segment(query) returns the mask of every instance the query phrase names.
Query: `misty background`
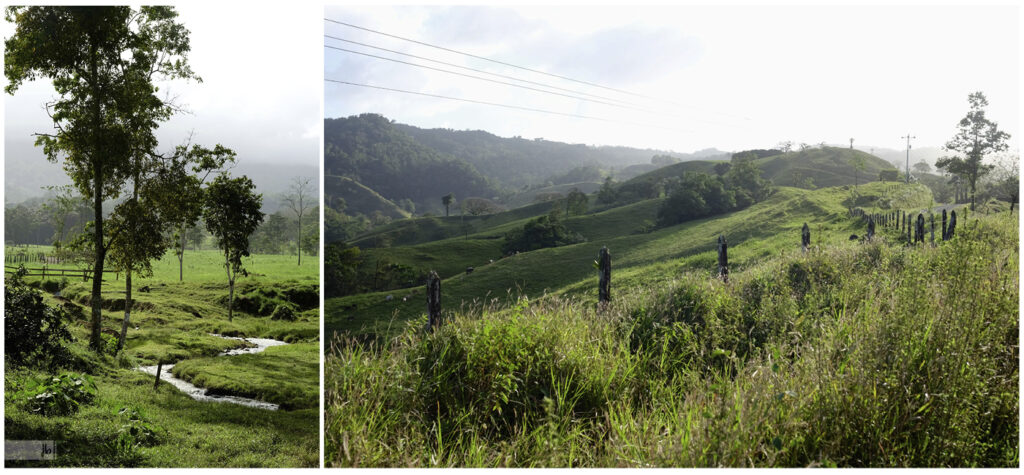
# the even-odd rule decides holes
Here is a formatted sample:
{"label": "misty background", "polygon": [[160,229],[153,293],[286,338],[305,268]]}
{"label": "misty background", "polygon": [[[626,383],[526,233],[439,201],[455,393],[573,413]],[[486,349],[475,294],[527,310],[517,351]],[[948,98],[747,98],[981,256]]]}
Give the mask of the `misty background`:
{"label": "misty background", "polygon": [[[906,152],[905,134],[913,135],[911,161],[934,162],[968,108],[967,94],[983,90],[990,102],[987,115],[1012,134],[1011,150],[1019,149],[1019,109],[1019,9],[1015,6],[668,6],[651,7],[579,6],[541,7],[509,6],[328,6],[324,17],[364,28],[324,22],[324,33],[350,42],[324,38],[325,78],[383,87],[612,119],[601,121],[516,110],[326,82],[324,109],[327,119],[372,112],[415,127],[488,131],[504,138],[517,136],[591,145],[615,145],[683,152],[712,148],[731,151],[770,147],[783,140],[848,147],[852,136],[855,148],[889,159]],[[357,45],[351,41],[634,103],[655,114],[509,87],[333,49],[338,47],[467,73],[462,70]],[[554,78],[394,38],[367,30],[390,34],[605,86],[601,88]]]}
{"label": "misty background", "polygon": [[[295,177],[308,177],[315,188],[319,187],[321,77],[320,30],[322,12],[319,6],[299,5],[286,8],[238,8],[229,4],[178,5],[179,20],[189,30],[192,50],[188,56],[192,68],[203,79],[202,83],[177,81],[160,83],[161,92],[167,92],[190,112],[178,114],[162,125],[158,133],[161,151],[169,151],[191,138],[193,143],[211,146],[220,143],[238,152],[232,175],[248,175],[264,195],[265,210],[273,213]],[[45,112],[44,103],[56,96],[47,79],[24,84],[13,96],[4,94],[4,202],[10,205],[46,195],[44,186],[69,184],[70,180],[58,164],[47,162],[40,148],[34,147],[33,133],[52,131],[52,123]],[[13,25],[2,21],[0,31],[6,40],[13,32]]]}

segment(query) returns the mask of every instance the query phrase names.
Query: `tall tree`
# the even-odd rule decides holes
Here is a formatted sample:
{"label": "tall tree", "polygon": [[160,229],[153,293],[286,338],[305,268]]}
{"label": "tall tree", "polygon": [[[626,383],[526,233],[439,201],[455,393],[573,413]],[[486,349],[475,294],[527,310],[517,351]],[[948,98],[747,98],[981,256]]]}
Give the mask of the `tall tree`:
{"label": "tall tree", "polygon": [[942,157],[936,161],[936,167],[953,174],[963,175],[967,180],[970,190],[971,209],[975,209],[975,197],[978,178],[992,169],[992,165],[983,164],[982,160],[986,154],[1004,151],[1008,148],[1007,141],[1010,137],[1008,133],[998,130],[997,123],[986,118],[984,109],[989,103],[982,92],[976,92],[969,95],[970,110],[964,118],[959,122],[957,134],[943,147],[948,151],[960,154],[965,157]]}
{"label": "tall tree", "polygon": [[177,14],[172,7],[142,7],[138,10],[122,6],[83,7],[12,6],[6,9],[6,20],[17,25],[14,34],[6,40],[4,72],[8,82],[5,91],[13,95],[24,82],[42,78],[50,79],[59,97],[46,105],[56,132],[37,134],[37,142],[51,162],[62,162],[77,189],[94,204],[93,245],[95,255],[91,301],[92,310],[90,344],[95,351],[101,348],[102,278],[107,247],[105,240],[103,200],[119,196],[124,182],[130,175],[130,157],[139,150],[151,150],[156,143],[155,128],[173,114],[175,106],[158,96],[154,81],[197,77],[188,65],[187,55],[190,50],[188,30],[175,21]]}
{"label": "tall tree", "polygon": [[152,274],[151,261],[162,257],[171,244],[165,237],[164,231],[197,212],[201,205],[201,195],[196,191],[198,179],[181,164],[196,163],[192,171],[198,172],[213,166],[204,159],[212,152],[202,147],[194,147],[190,150],[184,147],[177,147],[175,153],[168,157],[146,151],[137,151],[131,161],[131,195],[129,199],[116,206],[110,218],[108,245],[111,260],[116,267],[125,273],[125,308],[117,348],[118,353],[123,348],[133,306],[132,293],[132,276],[136,274],[144,277]]}
{"label": "tall tree", "polygon": [[160,157],[164,160],[161,168],[166,177],[162,182],[177,194],[178,198],[171,202],[173,208],[166,210],[170,215],[168,219],[175,225],[174,248],[179,265],[179,281],[183,281],[183,262],[186,245],[189,239],[190,229],[195,228],[202,211],[203,192],[202,188],[210,175],[224,170],[228,163],[234,163],[236,155],[234,151],[218,143],[213,149],[197,145],[188,145],[178,146],[173,154],[167,157]]}
{"label": "tall tree", "polygon": [[581,215],[586,213],[588,203],[588,199],[587,195],[576,188],[571,189],[566,198],[566,216],[577,215]]}
{"label": "tall tree", "polygon": [[297,216],[297,237],[296,242],[297,246],[298,260],[297,265],[301,265],[302,243],[302,219],[305,212],[314,204],[310,198],[310,178],[295,177],[290,189],[291,193],[284,198],[284,202],[288,207]]}
{"label": "tall tree", "polygon": [[236,276],[242,270],[242,258],[249,255],[249,238],[258,227],[263,220],[264,216],[260,209],[262,205],[262,195],[254,193],[254,185],[248,177],[230,178],[223,173],[218,175],[206,189],[203,205],[203,216],[207,229],[216,239],[219,247],[224,252],[226,269],[229,286],[229,322],[233,317],[233,293]]}
{"label": "tall tree", "polygon": [[449,216],[449,211],[450,205],[454,203],[455,199],[454,193],[450,193],[442,197],[442,202],[445,207],[446,217]]}
{"label": "tall tree", "polygon": [[866,161],[863,155],[854,151],[850,159],[850,163],[855,172],[855,191],[859,185],[859,173],[864,171],[866,168]]}
{"label": "tall tree", "polygon": [[88,204],[86,200],[82,197],[74,194],[74,187],[65,185],[66,186],[56,186],[46,187],[50,190],[55,192],[55,196],[43,205],[44,210],[49,213],[51,219],[54,227],[53,245],[59,253],[68,231],[68,217],[77,211],[84,204]]}

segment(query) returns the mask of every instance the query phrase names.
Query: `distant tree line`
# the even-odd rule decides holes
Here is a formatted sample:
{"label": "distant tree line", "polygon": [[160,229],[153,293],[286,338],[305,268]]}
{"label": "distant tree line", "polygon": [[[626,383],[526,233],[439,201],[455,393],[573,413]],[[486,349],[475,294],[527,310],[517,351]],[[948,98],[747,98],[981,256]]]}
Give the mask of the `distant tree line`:
{"label": "distant tree line", "polygon": [[521,228],[512,230],[506,233],[502,247],[503,254],[507,255],[519,252],[526,252],[538,249],[574,244],[587,241],[582,235],[568,229],[561,218],[561,207],[555,206],[550,213],[529,221]]}
{"label": "distant tree line", "polygon": [[726,172],[718,175],[688,172],[680,176],[666,179],[664,185],[667,198],[657,211],[657,225],[668,226],[704,217],[742,209],[767,198],[772,192],[771,183],[762,178],[758,167],[753,160],[755,155],[740,155],[733,158]]}

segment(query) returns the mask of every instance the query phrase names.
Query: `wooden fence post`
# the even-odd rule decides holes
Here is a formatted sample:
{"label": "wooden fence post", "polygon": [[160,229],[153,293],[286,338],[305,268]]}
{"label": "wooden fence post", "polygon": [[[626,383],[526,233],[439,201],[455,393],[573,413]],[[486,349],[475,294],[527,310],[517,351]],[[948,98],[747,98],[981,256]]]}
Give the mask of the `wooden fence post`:
{"label": "wooden fence post", "polygon": [[930,243],[934,245],[935,239],[935,217],[934,213],[930,213],[930,232]]}
{"label": "wooden fence post", "polygon": [[955,229],[957,221],[957,215],[954,209],[950,214],[950,219],[949,226],[947,230],[947,239],[952,239],[955,234]]}
{"label": "wooden fence post", "polygon": [[869,219],[868,221],[867,230],[867,240],[872,240],[875,232],[875,225],[874,221]]}
{"label": "wooden fence post", "polygon": [[599,306],[602,310],[610,301],[610,289],[611,269],[610,254],[607,247],[602,247],[599,253],[598,263],[599,275]]}
{"label": "wooden fence post", "polygon": [[942,217],[942,229],[941,238],[943,241],[947,240],[947,210],[943,208]]}
{"label": "wooden fence post", "polygon": [[433,331],[436,327],[440,326],[441,308],[441,280],[438,274],[433,270],[428,274],[427,285],[427,289],[428,327],[429,331]]}
{"label": "wooden fence post", "polygon": [[159,384],[163,361],[162,360],[158,360],[158,364],[156,372],[154,386],[154,390],[157,390]]}
{"label": "wooden fence post", "polygon": [[718,239],[718,256],[719,276],[724,282],[728,282],[728,263],[727,248],[728,246],[726,240],[723,235],[720,235]]}
{"label": "wooden fence post", "polygon": [[807,252],[811,242],[810,230],[806,222],[802,226],[801,239],[802,251]]}
{"label": "wooden fence post", "polygon": [[923,214],[919,213],[917,218],[916,241],[919,242],[924,243],[925,239],[925,220]]}

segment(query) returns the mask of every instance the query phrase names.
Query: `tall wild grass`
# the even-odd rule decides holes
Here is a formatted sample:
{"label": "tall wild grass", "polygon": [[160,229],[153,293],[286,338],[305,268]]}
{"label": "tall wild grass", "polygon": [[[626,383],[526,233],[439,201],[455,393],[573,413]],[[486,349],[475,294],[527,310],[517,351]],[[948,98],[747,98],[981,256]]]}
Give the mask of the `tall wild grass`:
{"label": "tall wild grass", "polygon": [[399,337],[377,346],[336,339],[326,361],[326,464],[336,466],[711,466],[1002,467],[1019,465],[1018,240],[1016,221],[1002,216],[971,219],[951,242],[910,247],[886,240],[775,257],[731,276],[728,285],[696,272],[655,288],[618,289],[611,307],[598,313],[592,300],[550,297],[503,306],[491,305],[457,313],[435,333],[424,333],[425,318],[411,323]]}

